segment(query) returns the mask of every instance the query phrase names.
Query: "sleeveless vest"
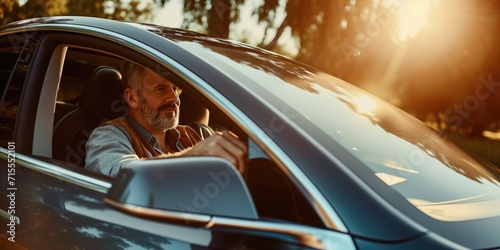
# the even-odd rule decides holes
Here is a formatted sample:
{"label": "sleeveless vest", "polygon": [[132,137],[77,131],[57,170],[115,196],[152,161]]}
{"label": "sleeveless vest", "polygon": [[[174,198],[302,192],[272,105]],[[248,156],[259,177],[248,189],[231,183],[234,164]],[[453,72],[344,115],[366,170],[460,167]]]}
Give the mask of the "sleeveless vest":
{"label": "sleeveless vest", "polygon": [[[139,134],[125,117],[120,117],[106,122],[101,125],[113,125],[121,127],[126,130],[131,138],[132,147],[136,153],[139,158],[149,158],[148,151],[151,156],[155,157],[160,155],[146,140],[146,139],[139,135]],[[203,139],[190,127],[180,125],[175,128],[180,134],[179,140],[169,140],[170,135],[166,134],[166,146],[171,148],[170,152],[164,152],[169,153],[175,152],[180,150],[176,143],[180,143],[182,147],[187,148],[191,147],[195,145]]]}

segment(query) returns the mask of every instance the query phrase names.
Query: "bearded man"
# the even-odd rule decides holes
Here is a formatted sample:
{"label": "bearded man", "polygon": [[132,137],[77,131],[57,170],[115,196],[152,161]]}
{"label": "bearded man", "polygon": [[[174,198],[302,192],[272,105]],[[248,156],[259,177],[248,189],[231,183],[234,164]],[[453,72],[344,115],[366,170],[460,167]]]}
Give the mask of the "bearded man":
{"label": "bearded man", "polygon": [[128,115],[104,123],[93,131],[86,145],[86,168],[111,176],[115,176],[121,168],[131,161],[160,157],[171,157],[205,155],[216,156],[224,158],[234,164],[243,174],[247,149],[246,145],[230,132],[226,131],[217,133],[203,140],[195,131],[188,126],[179,126],[179,110],[180,104],[178,87],[167,79],[149,69],[125,60],[121,70],[124,86],[124,97],[128,105]]}

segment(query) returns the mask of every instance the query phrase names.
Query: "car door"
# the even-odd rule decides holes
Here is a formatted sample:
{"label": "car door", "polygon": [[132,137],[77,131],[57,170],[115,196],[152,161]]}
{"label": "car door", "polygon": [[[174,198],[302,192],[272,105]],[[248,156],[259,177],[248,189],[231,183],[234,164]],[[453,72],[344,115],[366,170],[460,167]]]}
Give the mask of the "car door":
{"label": "car door", "polygon": [[[1,161],[2,171],[1,178],[6,179],[10,176],[3,166],[8,166],[9,159],[15,159],[15,177],[11,178],[15,185],[2,191],[2,207],[8,209],[9,217],[3,216],[8,230],[6,235],[2,235],[0,246],[4,249],[172,249],[316,249],[331,244],[350,247],[349,237],[339,234],[270,218],[252,221],[220,216],[212,218],[216,226],[209,229],[194,225],[190,226],[173,224],[162,220],[148,219],[141,216],[131,215],[112,208],[103,202],[103,198],[111,184],[110,179],[93,174],[87,171],[59,166],[60,162],[42,158],[38,159],[11,152],[7,152],[1,148],[2,157]],[[4,152],[11,156],[4,159]]]}
{"label": "car door", "polygon": [[[177,237],[192,237],[191,243],[206,244],[206,234],[195,229],[175,227],[166,227],[162,224],[124,215],[103,203],[102,198],[110,181],[87,173],[80,173],[60,167],[44,161],[11,153],[11,159],[16,159],[15,165],[16,173],[15,178],[10,179],[14,184],[12,189],[2,190],[2,196],[9,199],[2,199],[2,208],[9,208],[10,216],[16,216],[16,225],[9,225],[8,242],[3,240],[1,244],[13,242],[21,245],[27,249],[71,249],[75,248],[88,249],[166,249],[170,248],[189,249],[189,244],[174,239],[177,231]],[[2,179],[7,179],[6,170],[2,169]],[[2,159],[1,164],[5,166],[8,160]]]}
{"label": "car door", "polygon": [[0,214],[6,230],[2,230],[0,245],[0,249],[70,249],[74,248],[93,249],[112,249],[131,248],[138,249],[189,248],[190,244],[172,239],[177,234],[165,232],[179,232],[177,237],[192,237],[191,243],[195,244],[207,245],[206,233],[187,232],[181,228],[166,230],[164,225],[126,216],[119,212],[109,208],[102,200],[103,196],[110,184],[108,179],[83,169],[67,168],[65,163],[43,155],[49,141],[43,146],[43,129],[37,128],[53,122],[53,117],[43,117],[42,113],[51,110],[56,103],[50,102],[56,94],[45,89],[58,89],[53,86],[39,86],[53,82],[53,73],[62,70],[61,64],[53,59],[61,56],[65,49],[55,45],[51,46],[50,37],[40,31],[14,34],[0,37],[2,58],[6,59],[2,65],[2,85],[1,120],[2,138],[0,152],[1,178],[5,184],[0,192],[1,196]]}

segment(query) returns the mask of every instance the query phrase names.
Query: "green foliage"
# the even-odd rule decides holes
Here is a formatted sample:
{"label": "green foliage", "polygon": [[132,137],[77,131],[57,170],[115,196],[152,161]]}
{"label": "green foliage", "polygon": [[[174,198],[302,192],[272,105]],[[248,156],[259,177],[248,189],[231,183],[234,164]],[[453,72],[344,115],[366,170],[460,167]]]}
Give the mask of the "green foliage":
{"label": "green foliage", "polygon": [[154,14],[153,10],[159,6],[164,4],[166,0],[162,0],[158,2],[154,0],[131,0],[127,1],[123,0],[52,0],[42,1],[28,0],[21,5],[18,0],[0,0],[0,26],[14,21],[37,17],[41,17],[65,15],[84,16],[90,16],[106,18],[118,20],[147,21],[152,20]]}
{"label": "green foliage", "polygon": [[67,1],[63,0],[32,1],[28,1],[22,5],[16,0],[1,0],[2,9],[0,13],[0,19],[1,25],[9,23],[14,21],[21,20],[29,18],[38,17],[61,15],[67,12],[67,8],[66,7]]}
{"label": "green foliage", "polygon": [[9,13],[12,13],[13,11],[14,5],[14,1],[4,0],[0,0],[0,20],[2,20],[2,24],[4,24],[9,22],[13,19],[9,19]]}

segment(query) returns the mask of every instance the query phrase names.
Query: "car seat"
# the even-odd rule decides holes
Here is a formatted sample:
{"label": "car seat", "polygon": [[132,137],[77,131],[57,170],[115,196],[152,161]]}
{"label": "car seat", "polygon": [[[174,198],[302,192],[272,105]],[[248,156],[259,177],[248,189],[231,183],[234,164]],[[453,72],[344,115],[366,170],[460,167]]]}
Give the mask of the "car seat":
{"label": "car seat", "polygon": [[104,122],[124,115],[128,109],[123,97],[123,91],[121,75],[115,68],[107,66],[98,66],[91,74],[79,100],[79,108],[69,113],[59,120],[54,127],[53,140],[53,158],[61,160],[83,167],[85,164],[85,145],[92,131],[100,124]]}
{"label": "car seat", "polygon": [[203,139],[213,134],[214,133],[213,129],[208,126],[209,122],[209,110],[202,105],[186,93],[182,93],[179,97],[181,102],[180,111],[179,124],[183,125],[187,125],[194,129],[201,137]]}

